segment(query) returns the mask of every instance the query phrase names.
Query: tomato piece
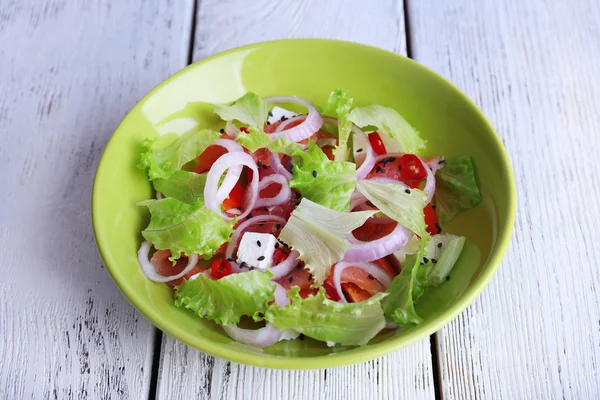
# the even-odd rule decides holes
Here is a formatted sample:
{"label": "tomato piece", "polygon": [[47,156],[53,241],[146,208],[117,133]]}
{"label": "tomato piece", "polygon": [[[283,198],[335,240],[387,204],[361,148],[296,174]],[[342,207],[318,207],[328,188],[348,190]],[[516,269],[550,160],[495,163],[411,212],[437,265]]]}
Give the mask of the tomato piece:
{"label": "tomato piece", "polygon": [[242,133],[243,132],[247,134],[249,134],[250,133],[248,129],[246,127],[242,127],[239,129]]}
{"label": "tomato piece", "polygon": [[326,295],[330,300],[334,301],[338,301],[340,300],[340,296],[338,295],[337,291],[333,285],[328,282],[323,283],[324,290],[325,288]]}
{"label": "tomato piece", "polygon": [[287,290],[294,286],[298,286],[302,289],[310,289],[310,287],[314,281],[311,273],[307,270],[303,268],[303,263],[300,261],[297,266],[289,273],[285,276],[281,278],[277,281],[281,286]]}
{"label": "tomato piece", "polygon": [[438,220],[435,210],[431,204],[428,204],[424,209],[424,213],[425,217],[424,217],[427,228],[426,229],[430,234],[434,235],[440,233],[441,231]]}
{"label": "tomato piece", "polygon": [[357,228],[352,232],[356,239],[367,242],[374,240],[379,239],[391,233],[396,227],[397,223],[393,222],[386,224],[380,224],[367,220],[361,227]]}
{"label": "tomato piece", "polygon": [[380,136],[377,132],[373,132],[368,134],[368,138],[372,148],[376,154],[381,155],[386,154],[387,152],[384,144]]}
{"label": "tomato piece", "polygon": [[266,198],[271,198],[276,196],[280,192],[282,188],[280,183],[271,183],[259,192],[259,197],[263,199]]}
{"label": "tomato piece", "polygon": [[318,289],[316,288],[304,288],[300,290],[299,294],[301,298],[306,299],[307,297],[316,295],[318,293]]}
{"label": "tomato piece", "polygon": [[[361,269],[356,267],[346,267],[341,275],[340,280],[341,284],[348,283],[354,284],[359,288],[366,291],[371,294],[374,294],[383,290],[383,286],[374,278],[369,277],[368,273]],[[336,266],[333,266],[325,282],[334,287],[333,276]]]}
{"label": "tomato piece", "polygon": [[372,263],[376,264],[379,268],[386,272],[390,277],[394,277],[399,274],[398,273],[398,272],[394,266],[390,262],[387,257],[385,257],[380,259],[372,261]]}
{"label": "tomato piece", "polygon": [[211,269],[211,276],[215,279],[219,279],[231,274],[232,268],[231,263],[224,259],[217,259],[212,262]]}
{"label": "tomato piece", "polygon": [[352,283],[342,283],[342,289],[350,303],[360,302],[369,299],[372,295],[367,291],[363,289]]}
{"label": "tomato piece", "polygon": [[275,262],[275,264],[278,264],[284,261],[288,258],[289,254],[288,252],[284,250],[280,247],[275,252],[273,256],[273,258]]}
{"label": "tomato piece", "polygon": [[223,147],[216,145],[211,145],[205,149],[203,153],[198,157],[198,161],[196,166],[193,172],[199,173],[203,173],[209,171],[214,162],[220,157],[229,151]]}
{"label": "tomato piece", "polygon": [[334,160],[333,148],[332,148],[328,146],[322,149],[324,153],[328,158],[330,160]]}
{"label": "tomato piece", "polygon": [[415,181],[419,181],[423,180],[427,177],[427,173],[421,162],[417,156],[413,154],[404,154],[400,159],[400,165],[401,177],[404,182]]}
{"label": "tomato piece", "polygon": [[[154,267],[157,273],[163,276],[173,276],[182,272],[187,265],[188,261],[187,257],[183,256],[176,261],[175,265],[168,259],[171,255],[170,250],[159,250],[154,253],[150,260],[151,263]],[[180,285],[184,279],[188,279],[192,276],[203,271],[197,265],[193,269],[181,278],[167,282],[168,285],[173,286]]]}
{"label": "tomato piece", "polygon": [[225,199],[222,204],[224,208],[224,210],[228,210],[240,207],[242,206],[245,192],[241,184],[237,182],[229,194],[228,198]]}

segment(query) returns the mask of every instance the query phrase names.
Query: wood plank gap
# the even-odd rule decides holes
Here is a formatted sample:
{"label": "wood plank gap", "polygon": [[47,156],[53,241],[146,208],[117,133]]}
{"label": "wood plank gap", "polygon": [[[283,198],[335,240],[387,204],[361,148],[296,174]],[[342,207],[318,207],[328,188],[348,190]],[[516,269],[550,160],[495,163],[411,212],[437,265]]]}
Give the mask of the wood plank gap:
{"label": "wood plank gap", "polygon": [[406,43],[406,57],[412,58],[413,52],[412,54],[411,33],[411,29],[409,13],[409,0],[402,0],[403,11],[404,21],[405,39]]}
{"label": "wood plank gap", "polygon": [[191,18],[190,25],[190,35],[188,51],[187,60],[187,65],[190,65],[192,62],[194,53],[195,39],[197,20],[197,16],[199,4],[201,0],[194,0],[193,5]]}
{"label": "wood plank gap", "polygon": [[156,328],[155,329],[153,348],[153,354],[151,374],[150,384],[148,398],[150,400],[156,399],[158,378],[161,356],[161,352],[163,332],[160,329]]}
{"label": "wood plank gap", "polygon": [[432,369],[434,389],[435,397],[436,400],[443,400],[443,394],[441,386],[442,384],[441,373],[441,369],[437,333],[435,333],[430,336],[431,353],[432,363]]}

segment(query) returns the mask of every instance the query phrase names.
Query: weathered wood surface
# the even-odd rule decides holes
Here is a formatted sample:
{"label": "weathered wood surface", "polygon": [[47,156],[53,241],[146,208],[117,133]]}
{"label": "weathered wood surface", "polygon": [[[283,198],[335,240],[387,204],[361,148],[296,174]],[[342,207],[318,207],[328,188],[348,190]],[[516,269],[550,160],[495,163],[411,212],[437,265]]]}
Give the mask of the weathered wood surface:
{"label": "weathered wood surface", "polygon": [[500,133],[513,163],[517,183],[518,215],[511,245],[496,277],[476,302],[438,334],[443,394],[443,399],[599,399],[600,394],[600,246],[597,239],[600,220],[600,172],[596,166],[600,145],[600,2],[593,0],[564,1],[412,0],[408,6],[413,57],[453,81],[480,105]]}
{"label": "weathered wood surface", "polygon": [[154,329],[121,295],[102,264],[93,238],[90,213],[90,195],[96,164],[107,140],[128,109],[157,83],[186,64],[191,22],[192,2],[152,1],[9,1],[0,1],[0,165],[2,188],[0,195],[0,391],[0,399],[23,399],[146,398],[150,382]]}

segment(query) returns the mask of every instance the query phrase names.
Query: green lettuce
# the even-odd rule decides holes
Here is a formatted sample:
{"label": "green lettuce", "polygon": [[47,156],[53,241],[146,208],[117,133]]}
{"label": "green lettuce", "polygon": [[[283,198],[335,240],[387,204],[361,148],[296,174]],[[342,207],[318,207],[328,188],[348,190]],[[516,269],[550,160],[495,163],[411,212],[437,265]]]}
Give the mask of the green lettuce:
{"label": "green lettuce", "polygon": [[[366,127],[376,127],[379,133],[396,141],[401,146],[393,151],[402,151],[408,153],[417,153],[426,147],[426,140],[422,139],[418,131],[407,122],[398,112],[393,109],[379,105],[372,105],[363,107],[357,107],[353,109],[348,118],[352,122],[361,128]],[[393,149],[387,149],[389,152]]]}
{"label": "green lettuce", "polygon": [[200,174],[188,171],[180,170],[167,179],[156,178],[153,182],[154,188],[166,197],[172,197],[189,204],[193,204],[199,201],[204,203],[204,191],[207,175],[206,173]]}
{"label": "green lettuce", "polygon": [[348,148],[348,144],[352,126],[352,122],[348,119],[353,105],[353,98],[348,97],[344,91],[338,88],[331,93],[325,110],[325,114],[335,116],[338,120],[338,145],[334,151],[334,156],[336,161],[347,161],[349,152]]}
{"label": "green lettuce", "polygon": [[367,180],[362,180],[358,182],[357,187],[359,191],[386,215],[412,231],[422,237],[429,235],[426,230],[426,225],[424,219],[424,208],[427,197],[426,193],[417,189],[409,189],[401,184],[387,183],[380,183]]}
{"label": "green lettuce", "polygon": [[315,143],[310,141],[307,151],[299,149],[293,150],[293,156],[298,158],[293,167],[293,178],[290,182],[290,187],[298,189],[302,196],[328,208],[340,211],[349,211],[350,197],[356,186],[356,167],[354,163],[339,161],[331,161]]}
{"label": "green lettuce", "polygon": [[332,265],[340,261],[351,244],[346,239],[350,232],[364,224],[367,219],[373,215],[376,211],[352,212],[342,212],[329,209],[303,198],[298,206],[292,213],[288,221],[278,237],[300,253],[300,258],[305,262],[305,266],[313,275],[317,285],[322,284],[328,275]]}
{"label": "green lettuce", "polygon": [[219,137],[219,133],[211,130],[205,130],[188,132],[180,136],[172,143],[165,147],[156,148],[155,139],[146,139],[143,143],[145,150],[142,154],[139,166],[142,169],[148,169],[148,175],[151,181],[157,178],[167,179],[180,169],[187,163],[196,158],[210,145]]}
{"label": "green lettuce", "polygon": [[429,237],[421,238],[421,245],[419,251],[415,254],[407,255],[402,267],[401,273],[395,277],[386,291],[390,295],[382,300],[382,306],[387,320],[398,325],[405,325],[411,323],[418,324],[424,321],[416,312],[414,307],[416,300],[425,292],[427,285],[427,271],[429,268],[430,259],[426,265],[423,259],[426,254]]}
{"label": "green lettuce", "polygon": [[188,256],[194,253],[200,254],[206,259],[212,257],[217,249],[224,243],[229,241],[232,233],[235,220],[227,222],[222,219],[220,215],[213,211],[202,207],[202,203],[188,204],[174,198],[167,198],[160,200],[149,200],[138,203],[138,205],[148,207],[151,217],[149,225],[142,233],[143,237],[152,242],[158,250],[169,249],[175,259],[182,253]]}
{"label": "green lettuce", "polygon": [[264,312],[268,306],[268,302],[273,301],[275,286],[271,283],[272,273],[268,271],[251,271],[241,274],[232,274],[217,280],[210,279],[202,275],[198,275],[195,280],[187,281],[177,287],[175,305],[192,310],[200,317],[212,320],[221,325],[238,324],[242,316],[251,316],[259,319],[258,313]]}
{"label": "green lettuce", "polygon": [[356,303],[339,303],[326,298],[324,289],[320,288],[316,295],[302,299],[299,294],[300,287],[293,287],[288,295],[292,300],[291,304],[282,308],[275,304],[270,306],[265,315],[265,319],[281,330],[292,329],[314,339],[350,346],[358,346],[367,344],[385,325],[385,318],[381,306],[381,300],[385,298],[386,293],[379,293],[364,301]]}
{"label": "green lettuce", "polygon": [[282,137],[276,139],[269,144],[268,149],[273,152],[277,153],[281,153],[290,156],[296,151],[303,151],[304,147],[301,144],[293,142],[288,139]]}
{"label": "green lettuce", "polygon": [[274,140],[266,133],[258,129],[252,127],[248,127],[249,133],[245,134],[240,134],[235,138],[242,146],[252,152],[255,152],[259,149],[266,148],[272,152],[280,153],[290,155],[296,150],[302,151],[304,147],[285,138],[278,138]]}
{"label": "green lettuce", "polygon": [[473,162],[470,156],[459,156],[445,162],[444,168],[437,171],[436,176],[436,190],[435,194],[436,204],[436,211],[440,224],[445,224],[451,220],[462,211],[469,209],[482,202],[482,196],[476,180]]}
{"label": "green lettuce", "polygon": [[261,130],[264,128],[264,124],[268,116],[269,110],[268,104],[259,96],[252,92],[248,92],[243,96],[236,100],[232,105],[212,104],[215,111],[223,120],[228,121],[236,120],[240,122]]}

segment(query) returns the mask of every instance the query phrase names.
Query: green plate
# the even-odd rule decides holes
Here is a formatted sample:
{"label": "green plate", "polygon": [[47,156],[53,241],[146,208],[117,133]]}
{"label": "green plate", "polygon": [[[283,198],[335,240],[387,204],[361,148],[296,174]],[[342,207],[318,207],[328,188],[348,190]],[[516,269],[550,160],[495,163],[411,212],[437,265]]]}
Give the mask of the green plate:
{"label": "green plate", "polygon": [[[100,161],[94,183],[92,200],[93,222],[97,243],[108,270],[121,291],[140,312],[160,329],[187,344],[207,353],[232,361],[264,367],[302,369],[342,366],[376,358],[421,340],[441,328],[469,305],[492,278],[508,245],[515,218],[516,197],[513,173],[501,140],[480,110],[457,88],[436,74],[412,60],[380,49],[353,43],[325,40],[284,40],[256,44],[227,51],[187,67],[161,84],[139,102],[124,119],[110,140]],[[143,239],[140,233],[148,221],[147,211],[134,204],[154,196],[144,172],[136,168],[140,156],[142,139],[173,132],[182,133],[196,126],[219,128],[223,125],[213,114],[206,102],[230,102],[251,90],[262,96],[297,95],[323,107],[331,90],[339,87],[347,91],[358,105],[381,104],[396,109],[430,140],[426,155],[470,155],[474,158],[484,197],[484,202],[453,220],[447,231],[465,236],[476,245],[467,246],[451,275],[451,280],[425,293],[417,308],[425,322],[404,330],[389,330],[380,334],[366,346],[350,348],[328,348],[325,344],[310,340],[285,341],[264,349],[255,348],[232,341],[219,326],[173,305],[173,295],[170,287],[147,280],[138,267],[137,251]]]}

